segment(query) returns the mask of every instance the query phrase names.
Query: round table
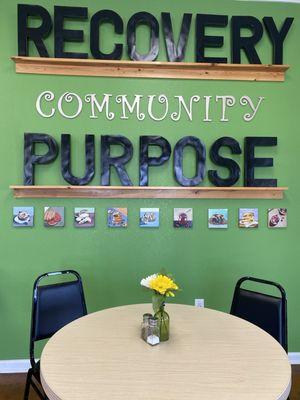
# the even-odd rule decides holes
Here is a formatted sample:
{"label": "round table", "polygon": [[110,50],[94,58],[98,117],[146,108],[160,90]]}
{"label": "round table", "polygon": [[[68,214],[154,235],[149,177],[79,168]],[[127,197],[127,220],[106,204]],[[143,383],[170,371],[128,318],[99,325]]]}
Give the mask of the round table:
{"label": "round table", "polygon": [[209,309],[177,304],[167,304],[166,309],[170,316],[170,340],[151,347],[140,338],[140,329],[142,314],[151,311],[151,304],[138,304],[106,309],[89,315],[72,322],[56,333],[46,344],[41,357],[41,378],[44,389],[50,400],[186,400],[286,400],[290,391],[291,381],[291,368],[286,354],[281,346],[269,335],[259,328],[243,320],[227,314]]}

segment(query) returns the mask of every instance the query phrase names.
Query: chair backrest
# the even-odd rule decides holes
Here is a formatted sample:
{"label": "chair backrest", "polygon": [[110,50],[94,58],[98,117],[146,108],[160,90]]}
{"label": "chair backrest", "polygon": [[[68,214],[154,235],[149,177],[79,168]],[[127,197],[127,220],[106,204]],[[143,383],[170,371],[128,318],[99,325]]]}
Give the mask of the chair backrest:
{"label": "chair backrest", "polygon": [[[236,316],[244,319],[256,325],[266,331],[278,341],[287,352],[288,348],[287,343],[287,304],[286,293],[282,286],[274,282],[273,282],[251,277],[242,277],[237,283],[235,289],[230,313]],[[246,281],[251,281],[275,287],[280,291],[280,297],[277,297],[254,291],[241,288],[241,285]]]}
{"label": "chair backrest", "polygon": [[[43,274],[37,278],[34,284],[33,291],[32,316],[31,324],[30,347],[30,357],[34,365],[34,342],[51,337],[57,331],[70,322],[87,314],[85,299],[80,275],[76,271],[70,270],[51,272]],[[67,282],[39,286],[41,280],[50,276],[61,275],[64,274],[72,274],[77,279]]]}

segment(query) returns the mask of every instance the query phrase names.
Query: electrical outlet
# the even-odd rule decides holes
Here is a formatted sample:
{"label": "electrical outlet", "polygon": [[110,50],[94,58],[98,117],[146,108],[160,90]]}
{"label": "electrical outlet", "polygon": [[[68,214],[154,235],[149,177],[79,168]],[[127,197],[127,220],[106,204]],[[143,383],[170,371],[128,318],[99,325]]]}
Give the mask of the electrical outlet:
{"label": "electrical outlet", "polygon": [[195,306],[198,307],[204,307],[204,299],[195,299]]}

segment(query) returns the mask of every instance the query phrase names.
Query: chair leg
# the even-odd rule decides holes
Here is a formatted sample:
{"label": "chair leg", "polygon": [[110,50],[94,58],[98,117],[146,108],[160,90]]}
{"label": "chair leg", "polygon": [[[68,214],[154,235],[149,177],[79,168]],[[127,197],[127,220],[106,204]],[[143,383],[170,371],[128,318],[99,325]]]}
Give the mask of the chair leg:
{"label": "chair leg", "polygon": [[27,373],[26,382],[24,393],[24,397],[23,398],[24,400],[28,400],[29,395],[30,387],[32,376],[32,369],[29,369]]}
{"label": "chair leg", "polygon": [[34,375],[33,376],[33,380],[32,378],[31,383],[32,387],[41,400],[48,400],[48,399],[42,387],[40,382],[38,381]]}
{"label": "chair leg", "polygon": [[40,384],[38,381],[37,383],[33,380],[32,379],[31,384],[34,390],[41,400],[47,400],[47,397],[44,392],[42,388],[41,386],[40,388]]}
{"label": "chair leg", "polygon": [[33,379],[33,372],[32,368],[28,370],[25,387],[23,400],[28,400],[29,398],[30,389],[31,385],[32,387],[37,394],[41,400],[48,400],[47,396],[41,390],[38,386]]}

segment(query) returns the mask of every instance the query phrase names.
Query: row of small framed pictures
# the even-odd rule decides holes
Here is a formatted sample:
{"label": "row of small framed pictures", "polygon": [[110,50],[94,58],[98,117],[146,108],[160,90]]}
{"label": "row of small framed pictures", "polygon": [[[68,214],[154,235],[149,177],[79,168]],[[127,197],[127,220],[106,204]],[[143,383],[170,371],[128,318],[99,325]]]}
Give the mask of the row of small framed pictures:
{"label": "row of small framed pictures", "polygon": [[[13,207],[13,227],[32,227],[34,224],[34,207]],[[77,228],[89,228],[95,226],[95,208],[74,208],[74,226]],[[44,207],[44,227],[63,227],[65,222],[64,213],[64,207]],[[107,208],[107,227],[126,228],[128,223],[128,213],[127,208]],[[192,228],[193,224],[193,208],[174,208],[173,226],[176,228]],[[241,228],[257,228],[259,223],[257,208],[239,208],[239,213],[238,226]],[[268,218],[267,226],[270,228],[283,228],[287,227],[287,208],[269,208],[267,214]],[[140,208],[139,226],[146,228],[155,228],[159,227],[159,208]],[[208,209],[208,228],[228,228],[228,209]]]}

